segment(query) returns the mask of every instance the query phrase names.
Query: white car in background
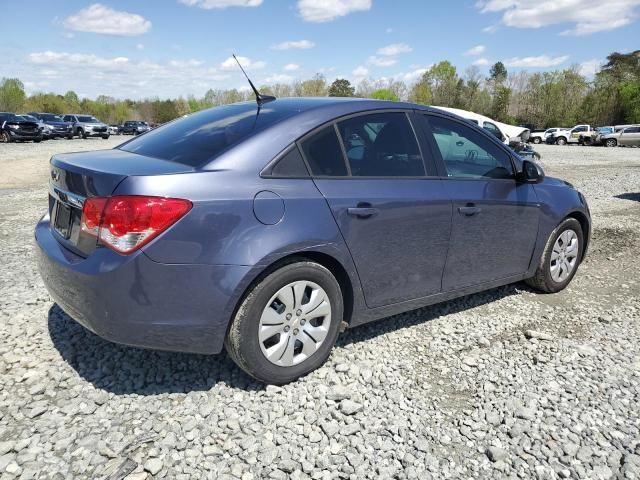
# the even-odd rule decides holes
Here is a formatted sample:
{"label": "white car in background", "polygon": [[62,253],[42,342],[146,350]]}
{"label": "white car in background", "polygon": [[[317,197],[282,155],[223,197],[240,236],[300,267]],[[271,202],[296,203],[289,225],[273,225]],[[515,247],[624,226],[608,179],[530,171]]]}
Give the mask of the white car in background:
{"label": "white car in background", "polygon": [[488,117],[472,112],[454,108],[446,107],[433,107],[435,108],[455,114],[472,122],[484,129],[493,134],[503,142],[508,145],[514,141],[527,142],[531,131],[527,128],[511,125],[496,121]]}
{"label": "white car in background", "polygon": [[547,137],[552,134],[554,134],[561,130],[565,130],[563,128],[556,127],[552,128],[549,128],[543,131],[539,132],[533,132],[530,134],[529,141],[535,144],[539,144],[545,142]]}

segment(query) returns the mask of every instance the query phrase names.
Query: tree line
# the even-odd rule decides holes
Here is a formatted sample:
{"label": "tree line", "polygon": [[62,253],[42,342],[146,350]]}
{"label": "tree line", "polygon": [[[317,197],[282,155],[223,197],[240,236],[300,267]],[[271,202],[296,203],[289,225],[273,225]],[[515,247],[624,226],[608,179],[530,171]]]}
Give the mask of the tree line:
{"label": "tree line", "polygon": [[[524,71],[508,72],[502,62],[494,64],[485,78],[476,66],[469,67],[461,74],[450,61],[442,61],[428,68],[418,80],[411,84],[398,80],[379,80],[365,79],[354,85],[347,79],[337,78],[330,84],[323,75],[318,74],[309,79],[261,86],[260,92],[278,97],[319,96],[361,97],[388,100],[407,100],[414,103],[458,108],[486,115],[500,121],[513,124],[528,123],[540,128],[588,123],[594,125],[611,125],[627,123],[640,123],[640,49],[630,53],[612,53],[591,80],[581,74],[578,65],[566,69],[535,73]],[[209,89],[201,99],[192,95],[175,99],[150,98],[141,100],[119,99],[102,95],[95,99],[79,98],[75,92],[69,91],[64,95],[49,93],[37,93],[26,95],[22,81],[14,78],[3,78],[0,82],[0,111],[22,112],[79,113],[91,114],[108,123],[121,123],[129,119],[138,119],[153,123],[163,123],[180,116],[207,108],[252,99],[253,95],[249,90],[227,89]]]}

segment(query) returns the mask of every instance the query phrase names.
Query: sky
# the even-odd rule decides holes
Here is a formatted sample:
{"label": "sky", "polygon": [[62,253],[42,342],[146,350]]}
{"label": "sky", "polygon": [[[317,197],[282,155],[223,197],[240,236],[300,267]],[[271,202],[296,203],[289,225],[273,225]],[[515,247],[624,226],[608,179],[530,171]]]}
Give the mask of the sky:
{"label": "sky", "polygon": [[334,78],[347,78],[355,84],[365,78],[402,80],[413,84],[429,66],[442,60],[450,60],[462,74],[469,65],[477,65],[485,74],[495,61],[502,61],[510,72],[521,70],[538,71],[579,65],[584,74],[591,77],[612,51],[628,52],[640,48],[640,0],[221,0],[100,0],[100,4],[82,0],[16,2],[12,0],[1,0],[0,33],[0,77],[21,78],[28,93],[39,91],[62,93],[72,89],[82,97],[105,95],[121,98],[201,96],[209,89],[246,88],[246,83],[230,56],[236,53],[256,85],[285,83],[322,73],[330,83]]}

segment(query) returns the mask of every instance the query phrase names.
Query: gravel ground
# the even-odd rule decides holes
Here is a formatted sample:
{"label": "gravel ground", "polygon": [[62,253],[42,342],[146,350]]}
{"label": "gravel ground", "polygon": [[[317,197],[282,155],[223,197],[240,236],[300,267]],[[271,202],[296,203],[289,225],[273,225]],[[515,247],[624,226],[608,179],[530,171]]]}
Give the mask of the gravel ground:
{"label": "gravel ground", "polygon": [[[56,149],[114,145],[118,139],[0,146],[0,166],[15,172],[0,190],[0,253],[3,259],[0,288],[0,478],[167,478],[176,479],[199,478],[403,478],[542,478],[640,479],[640,235],[640,149],[539,146],[547,173],[572,181],[588,197],[594,218],[594,235],[588,258],[567,290],[555,295],[538,294],[519,283],[404,314],[345,332],[325,367],[286,387],[265,387],[249,379],[224,355],[213,357],[153,352],[110,344],[88,332],[51,303],[33,264],[32,228],[46,206],[47,156]],[[34,165],[31,178],[24,180],[14,171],[22,165]]]}

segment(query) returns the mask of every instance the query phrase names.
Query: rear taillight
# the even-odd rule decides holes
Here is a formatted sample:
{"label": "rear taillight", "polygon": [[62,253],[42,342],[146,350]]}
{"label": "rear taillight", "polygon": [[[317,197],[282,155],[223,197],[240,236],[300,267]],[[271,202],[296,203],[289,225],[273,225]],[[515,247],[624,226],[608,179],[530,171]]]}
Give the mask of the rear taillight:
{"label": "rear taillight", "polygon": [[101,243],[120,253],[127,254],[140,248],[171,226],[188,212],[192,207],[192,202],[182,199],[144,196],[114,196],[112,197],[93,197],[86,199],[83,209],[81,227],[82,231],[98,238]]}

